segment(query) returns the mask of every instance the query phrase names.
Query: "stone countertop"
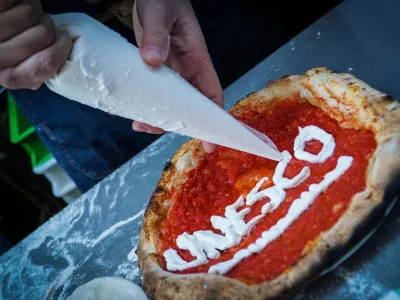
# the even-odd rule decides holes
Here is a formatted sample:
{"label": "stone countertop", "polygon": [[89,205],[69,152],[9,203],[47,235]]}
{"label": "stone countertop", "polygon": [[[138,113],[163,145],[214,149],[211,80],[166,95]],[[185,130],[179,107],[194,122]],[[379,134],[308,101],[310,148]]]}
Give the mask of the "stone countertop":
{"label": "stone countertop", "polygon": [[[159,139],[76,201],[51,219],[0,258],[0,299],[62,299],[69,295],[78,286],[96,277],[111,276],[121,276],[140,284],[140,279],[135,252],[144,209],[167,161],[187,138],[169,133]],[[372,0],[347,0],[290,41],[225,90],[227,108],[246,95],[265,86],[267,82],[287,74],[300,74],[313,67],[325,66],[338,72],[350,72],[377,88],[400,99],[400,23],[399,18],[400,2],[395,0],[376,1]],[[370,238],[348,259],[335,269],[297,293],[296,299],[381,299],[392,289],[400,288],[400,256],[398,252],[400,245],[400,202],[398,201],[384,222]],[[261,38],[267,38],[275,32],[272,28]]]}

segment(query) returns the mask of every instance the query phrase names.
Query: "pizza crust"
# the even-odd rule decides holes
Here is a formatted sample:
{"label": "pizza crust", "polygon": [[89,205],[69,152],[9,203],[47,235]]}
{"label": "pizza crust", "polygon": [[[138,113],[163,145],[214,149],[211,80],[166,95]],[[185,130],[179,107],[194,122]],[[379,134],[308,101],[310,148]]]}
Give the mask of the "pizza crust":
{"label": "pizza crust", "polygon": [[199,140],[191,140],[182,146],[167,165],[147,208],[141,230],[138,252],[139,266],[143,276],[143,286],[147,294],[154,299],[265,299],[281,295],[305,284],[320,274],[322,270],[332,264],[369,231],[382,216],[392,200],[384,197],[385,190],[389,184],[400,172],[400,104],[393,98],[377,90],[350,74],[337,74],[325,68],[314,68],[301,75],[292,75],[270,82],[263,90],[250,94],[238,102],[229,113],[239,117],[244,107],[250,108],[264,107],[270,103],[295,97],[299,97],[322,109],[339,122],[342,127],[355,129],[364,128],[372,130],[375,134],[377,147],[369,162],[367,173],[365,190],[353,196],[349,207],[336,224],[329,230],[321,234],[314,247],[307,247],[307,253],[287,272],[270,281],[257,285],[248,285],[238,280],[218,275],[203,273],[181,275],[165,271],[160,266],[162,254],[157,252],[160,242],[158,230],[161,223],[166,217],[173,202],[169,195],[171,188],[179,189],[185,180],[184,173],[195,167],[198,160],[204,154]]}

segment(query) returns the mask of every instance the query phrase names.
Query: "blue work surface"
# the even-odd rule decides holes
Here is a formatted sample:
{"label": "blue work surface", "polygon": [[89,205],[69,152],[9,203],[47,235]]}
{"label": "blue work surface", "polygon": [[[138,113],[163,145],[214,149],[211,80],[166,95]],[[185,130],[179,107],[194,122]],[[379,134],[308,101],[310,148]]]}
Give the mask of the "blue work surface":
{"label": "blue work surface", "polygon": [[[109,276],[121,276],[140,284],[140,279],[135,252],[144,209],[167,161],[187,138],[173,134],[166,134],[103,181],[57,215],[0,258],[0,299],[42,299],[47,295],[49,299],[64,299],[78,286],[96,277]],[[350,72],[377,88],[400,99],[400,1],[348,0],[322,18],[242,77],[224,91],[228,108],[244,96],[265,86],[267,82],[287,74],[300,74],[313,67],[324,66],[339,72]],[[355,253],[341,265],[299,292],[295,298],[302,299],[379,299],[385,297],[389,291],[400,287],[400,202],[396,203],[388,217],[371,238]],[[265,32],[265,38],[275,33],[272,27],[270,32]]]}

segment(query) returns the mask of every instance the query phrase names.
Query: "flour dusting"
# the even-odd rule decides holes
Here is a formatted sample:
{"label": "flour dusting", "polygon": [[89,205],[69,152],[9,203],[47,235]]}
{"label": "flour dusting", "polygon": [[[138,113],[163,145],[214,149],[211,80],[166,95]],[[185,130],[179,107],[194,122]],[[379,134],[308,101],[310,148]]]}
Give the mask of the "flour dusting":
{"label": "flour dusting", "polygon": [[150,173],[151,172],[147,171],[141,175],[143,176],[141,177],[147,177]]}
{"label": "flour dusting", "polygon": [[99,235],[99,237],[92,241],[91,245],[92,247],[99,243],[100,242],[105,238],[111,235],[119,228],[131,222],[144,214],[144,210],[142,210],[135,215],[125,220],[119,222],[115,224],[109,228]]}
{"label": "flour dusting", "polygon": [[123,197],[127,196],[130,190],[129,188],[126,188],[122,195]]}
{"label": "flour dusting", "polygon": [[343,295],[350,296],[354,299],[377,299],[381,297],[385,292],[387,290],[381,283],[374,279],[372,275],[369,271],[362,268],[356,271],[350,271],[343,267],[339,267],[334,274],[345,280],[345,286],[341,287],[341,291]]}
{"label": "flour dusting", "polygon": [[105,193],[106,197],[109,197],[109,193],[110,187],[107,183],[105,186]]}
{"label": "flour dusting", "polygon": [[139,269],[137,265],[137,263],[125,262],[126,263],[122,263],[118,268],[116,274],[117,276],[121,276],[131,281],[135,281],[138,278],[139,274]]}
{"label": "flour dusting", "polygon": [[96,185],[93,190],[90,191],[88,195],[89,199],[88,198],[89,204],[89,214],[92,215],[94,214],[95,208],[95,203],[94,203],[96,198],[98,197],[100,189],[100,185]]}
{"label": "flour dusting", "polygon": [[131,251],[128,255],[128,257],[127,257],[129,261],[137,261],[138,257],[136,253],[138,246],[137,244]]}

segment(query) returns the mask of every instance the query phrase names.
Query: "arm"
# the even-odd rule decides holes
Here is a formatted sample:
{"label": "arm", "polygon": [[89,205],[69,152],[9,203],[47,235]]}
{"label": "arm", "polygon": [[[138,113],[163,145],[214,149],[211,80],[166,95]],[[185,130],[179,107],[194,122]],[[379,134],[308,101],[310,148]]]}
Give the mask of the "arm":
{"label": "arm", "polygon": [[0,0],[0,85],[6,88],[13,89],[19,89],[23,88],[32,89],[36,89],[40,87],[43,82],[50,78],[56,73],[66,60],[70,52],[72,45],[72,41],[68,34],[62,31],[56,30],[50,17],[42,13],[40,1],[36,0]]}
{"label": "arm", "polygon": [[[201,29],[189,0],[136,0],[133,10],[133,23],[136,40],[139,46],[142,57],[147,63],[153,66],[159,66],[164,63],[187,80],[201,92],[213,101],[223,107],[223,92],[217,75],[212,63]],[[156,128],[136,121],[132,124],[134,130],[158,134],[163,133],[162,129]],[[214,145],[203,141],[203,147],[205,151],[210,152],[214,149]]]}

